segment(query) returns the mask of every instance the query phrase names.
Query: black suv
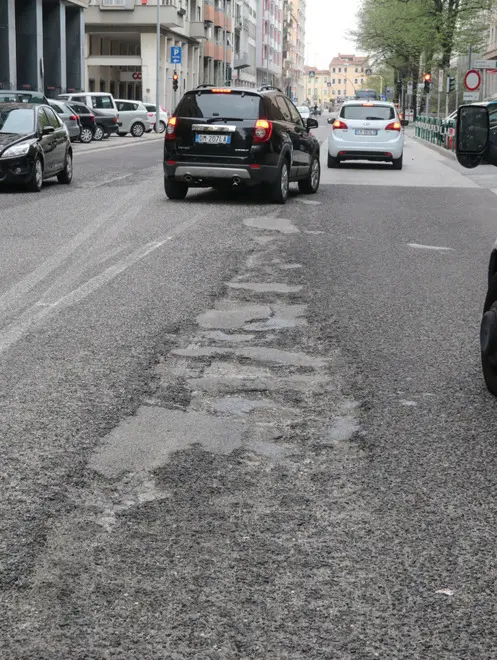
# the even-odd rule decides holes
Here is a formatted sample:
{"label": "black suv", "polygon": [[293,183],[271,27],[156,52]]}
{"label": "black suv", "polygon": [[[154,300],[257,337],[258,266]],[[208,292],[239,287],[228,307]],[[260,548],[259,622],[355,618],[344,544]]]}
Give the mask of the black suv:
{"label": "black suv", "polygon": [[165,132],[164,171],[165,192],[170,199],[184,199],[190,187],[216,187],[223,188],[262,184],[270,201],[283,204],[288,196],[289,183],[297,180],[302,193],[316,193],[320,180],[320,150],[318,140],[308,132],[319,124],[313,117],[305,122],[292,102],[277,88],[266,86],[256,90],[244,88],[219,88],[203,85],[186,93],[181,100],[174,115],[170,118]]}

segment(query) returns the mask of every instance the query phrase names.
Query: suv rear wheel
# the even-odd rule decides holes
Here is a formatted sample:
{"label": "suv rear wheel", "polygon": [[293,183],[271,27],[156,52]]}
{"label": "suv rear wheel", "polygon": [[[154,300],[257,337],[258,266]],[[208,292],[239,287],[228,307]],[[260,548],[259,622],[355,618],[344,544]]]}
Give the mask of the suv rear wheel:
{"label": "suv rear wheel", "polygon": [[187,184],[168,177],[164,177],[164,186],[166,195],[170,199],[185,199],[188,191],[188,186]]}
{"label": "suv rear wheel", "polygon": [[306,194],[312,194],[316,193],[319,187],[320,179],[320,163],[318,157],[314,156],[311,161],[310,167],[309,174],[306,178],[298,182],[300,192]]}
{"label": "suv rear wheel", "polygon": [[288,198],[289,188],[289,168],[287,160],[284,160],[279,170],[278,176],[274,182],[270,184],[268,184],[266,189],[270,202],[278,204],[285,204]]}

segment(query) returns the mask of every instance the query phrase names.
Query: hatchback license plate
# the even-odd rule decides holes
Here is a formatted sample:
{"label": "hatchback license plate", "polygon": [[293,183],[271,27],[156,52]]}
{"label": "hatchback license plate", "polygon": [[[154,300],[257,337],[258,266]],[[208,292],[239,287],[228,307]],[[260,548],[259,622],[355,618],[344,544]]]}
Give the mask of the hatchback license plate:
{"label": "hatchback license plate", "polygon": [[206,144],[231,144],[231,135],[213,135],[197,134],[196,137],[196,142]]}
{"label": "hatchback license plate", "polygon": [[377,135],[378,131],[374,129],[357,129],[355,132],[356,135],[371,136]]}

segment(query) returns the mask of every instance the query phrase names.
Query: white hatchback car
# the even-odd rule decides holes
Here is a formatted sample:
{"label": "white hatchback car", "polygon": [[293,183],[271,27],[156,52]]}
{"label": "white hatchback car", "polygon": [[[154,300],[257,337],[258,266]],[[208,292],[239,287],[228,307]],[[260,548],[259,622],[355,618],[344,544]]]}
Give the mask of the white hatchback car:
{"label": "white hatchback car", "polygon": [[297,106],[297,110],[298,110],[301,116],[305,123],[310,116],[310,108],[307,106]]}
{"label": "white hatchback car", "polygon": [[395,107],[392,103],[377,101],[355,101],[346,101],[342,106],[337,118],[328,120],[331,126],[328,142],[328,167],[335,168],[339,166],[340,162],[348,160],[359,160],[391,162],[394,169],[402,169],[403,162],[404,132],[403,127],[409,123],[401,120]]}

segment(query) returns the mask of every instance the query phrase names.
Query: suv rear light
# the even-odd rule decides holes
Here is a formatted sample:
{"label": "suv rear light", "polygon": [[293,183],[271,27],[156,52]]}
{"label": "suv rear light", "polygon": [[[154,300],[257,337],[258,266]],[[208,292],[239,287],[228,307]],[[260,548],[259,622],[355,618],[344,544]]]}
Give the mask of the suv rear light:
{"label": "suv rear light", "polygon": [[93,122],[95,122],[95,115],[91,114],[89,115],[89,119]]}
{"label": "suv rear light", "polygon": [[172,116],[168,121],[168,122],[165,133],[165,139],[168,140],[175,140],[176,138],[176,131],[177,117]]}
{"label": "suv rear light", "polygon": [[76,115],[71,115],[69,118],[69,120],[77,121],[80,118]]}
{"label": "suv rear light", "polygon": [[400,122],[396,121],[391,123],[386,126],[385,130],[400,131],[402,127]]}
{"label": "suv rear light", "polygon": [[113,123],[118,123],[118,116],[114,116],[113,119]]}
{"label": "suv rear light", "polygon": [[268,142],[272,134],[273,126],[271,122],[267,120],[263,119],[259,119],[256,123],[254,129],[254,143],[259,144]]}
{"label": "suv rear light", "polygon": [[333,130],[343,129],[347,131],[348,127],[345,123],[338,119],[336,119],[332,126]]}

